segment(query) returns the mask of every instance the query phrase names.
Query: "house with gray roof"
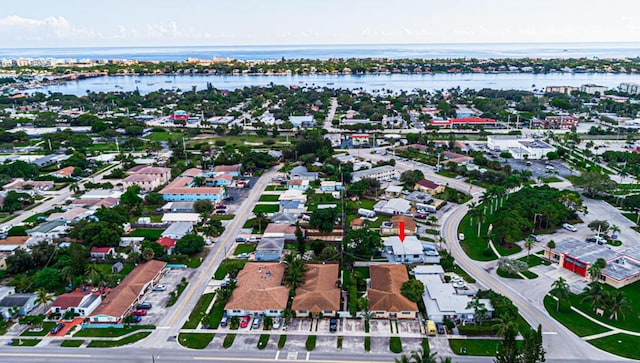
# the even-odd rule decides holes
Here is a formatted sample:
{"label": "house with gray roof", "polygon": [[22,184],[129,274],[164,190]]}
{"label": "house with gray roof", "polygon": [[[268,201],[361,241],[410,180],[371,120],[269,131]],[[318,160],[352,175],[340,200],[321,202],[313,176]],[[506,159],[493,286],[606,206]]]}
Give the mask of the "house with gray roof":
{"label": "house with gray roof", "polygon": [[256,261],[279,261],[282,256],[283,251],[285,238],[267,238],[262,239],[259,241],[255,251],[255,257]]}
{"label": "house with gray roof", "polygon": [[162,232],[161,236],[170,238],[175,240],[179,240],[184,236],[193,232],[193,224],[190,222],[174,222],[164,231]]}
{"label": "house with gray roof", "polygon": [[317,179],[318,179],[318,173],[316,172],[309,172],[305,166],[297,166],[292,169],[289,173],[289,179],[294,180],[306,180],[313,181]]}
{"label": "house with gray roof", "polygon": [[27,293],[15,293],[4,296],[0,301],[0,314],[6,320],[10,319],[16,316],[23,316],[29,313],[35,307],[35,303],[36,295]]}
{"label": "house with gray roof", "polygon": [[[279,212],[271,215],[270,219],[271,223],[282,224],[294,224],[298,221],[296,217],[296,216],[290,213],[285,213]],[[298,206],[296,205],[293,207],[295,208]]]}
{"label": "house with gray roof", "polygon": [[67,233],[68,227],[65,221],[58,219],[46,222],[26,231],[27,235],[31,237],[27,244],[37,243],[39,241],[45,240],[50,241],[53,239],[61,237]]}

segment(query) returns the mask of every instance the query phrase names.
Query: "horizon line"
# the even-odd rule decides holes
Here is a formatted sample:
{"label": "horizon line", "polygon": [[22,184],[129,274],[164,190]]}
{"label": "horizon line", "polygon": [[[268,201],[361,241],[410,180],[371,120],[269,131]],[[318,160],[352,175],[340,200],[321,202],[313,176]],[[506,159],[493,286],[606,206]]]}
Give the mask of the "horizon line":
{"label": "horizon line", "polygon": [[501,42],[436,42],[418,43],[414,42],[404,43],[317,43],[283,44],[229,44],[219,45],[204,44],[182,45],[98,45],[92,46],[88,45],[80,46],[52,46],[44,47],[40,46],[34,47],[8,47],[0,46],[0,49],[77,49],[102,48],[169,48],[202,47],[310,47],[319,46],[323,47],[330,46],[401,46],[424,45],[506,45],[531,44],[568,45],[593,44],[611,44],[609,45],[634,44],[640,46],[640,41],[594,41],[590,42],[580,41],[517,41]]}

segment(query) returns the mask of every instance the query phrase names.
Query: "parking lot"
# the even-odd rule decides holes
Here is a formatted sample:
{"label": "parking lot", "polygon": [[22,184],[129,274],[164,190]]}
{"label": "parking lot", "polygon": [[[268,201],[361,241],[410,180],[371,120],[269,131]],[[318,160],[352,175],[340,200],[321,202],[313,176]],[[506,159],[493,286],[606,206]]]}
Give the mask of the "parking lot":
{"label": "parking lot", "polygon": [[564,177],[571,175],[571,170],[563,163],[559,161],[549,161],[549,166],[553,167],[553,171],[548,169],[545,161],[535,160],[528,160],[530,161],[510,159],[506,162],[511,166],[512,170],[517,171],[526,170],[531,172],[534,179],[538,179],[558,175]]}
{"label": "parking lot", "polygon": [[167,286],[165,291],[149,291],[144,301],[152,304],[152,308],[147,310],[147,315],[142,317],[140,324],[158,325],[161,319],[166,316],[166,305],[170,297],[170,293],[176,289],[176,287],[184,277],[190,280],[190,277],[197,271],[190,269],[170,269],[160,281],[159,284]]}

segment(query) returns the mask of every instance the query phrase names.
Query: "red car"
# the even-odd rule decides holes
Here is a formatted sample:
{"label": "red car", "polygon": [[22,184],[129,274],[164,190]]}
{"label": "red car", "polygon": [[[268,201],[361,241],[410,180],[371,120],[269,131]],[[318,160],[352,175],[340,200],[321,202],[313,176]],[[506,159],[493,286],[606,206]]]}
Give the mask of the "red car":
{"label": "red car", "polygon": [[248,315],[243,317],[240,323],[240,327],[242,328],[246,328],[248,326],[250,319],[250,315],[249,317]]}
{"label": "red car", "polygon": [[226,209],[226,206],[223,204],[220,204],[216,205],[215,209]]}
{"label": "red car", "polygon": [[134,312],[134,315],[139,316],[145,316],[147,315],[147,311],[142,309],[139,309]]}

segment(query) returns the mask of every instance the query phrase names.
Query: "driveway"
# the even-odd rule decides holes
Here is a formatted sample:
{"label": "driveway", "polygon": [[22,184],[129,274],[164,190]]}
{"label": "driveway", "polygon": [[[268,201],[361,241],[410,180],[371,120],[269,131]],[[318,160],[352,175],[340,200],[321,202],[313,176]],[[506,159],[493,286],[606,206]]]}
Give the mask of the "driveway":
{"label": "driveway", "polygon": [[147,315],[142,317],[141,324],[159,325],[160,320],[166,316],[166,305],[170,298],[170,293],[175,290],[177,286],[181,281],[184,276],[189,281],[191,276],[195,273],[195,270],[189,269],[170,269],[160,281],[159,284],[165,285],[167,287],[166,291],[150,291],[144,301],[152,304],[152,308],[147,311]]}

